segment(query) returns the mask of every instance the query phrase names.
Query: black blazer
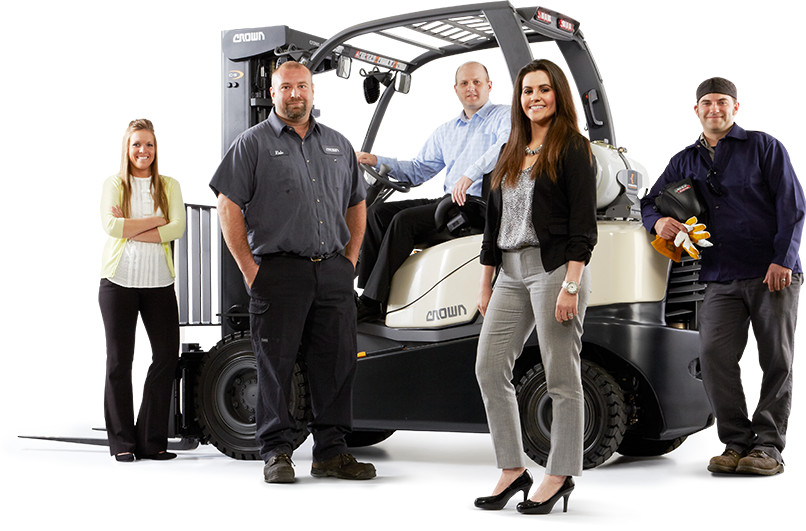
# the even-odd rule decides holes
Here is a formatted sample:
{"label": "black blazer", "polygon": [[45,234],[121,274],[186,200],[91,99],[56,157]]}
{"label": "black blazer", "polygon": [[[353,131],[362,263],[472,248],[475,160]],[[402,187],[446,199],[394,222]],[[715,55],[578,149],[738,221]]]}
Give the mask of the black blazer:
{"label": "black blazer", "polygon": [[[565,150],[558,169],[557,182],[552,182],[548,175],[543,173],[535,180],[532,208],[532,221],[540,244],[541,256],[546,271],[551,271],[572,260],[588,263],[597,240],[595,166],[584,142],[589,142],[581,136],[574,139]],[[502,251],[497,246],[502,208],[501,186],[490,191],[487,202],[486,221],[480,260],[483,265],[500,266]]]}

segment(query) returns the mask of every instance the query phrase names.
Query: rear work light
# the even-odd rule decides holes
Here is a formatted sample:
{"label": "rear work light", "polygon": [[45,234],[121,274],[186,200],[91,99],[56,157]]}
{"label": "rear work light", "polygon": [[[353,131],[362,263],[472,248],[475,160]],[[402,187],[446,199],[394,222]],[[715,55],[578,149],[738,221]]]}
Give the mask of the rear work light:
{"label": "rear work light", "polygon": [[574,33],[577,27],[576,21],[556,12],[538,6],[534,18],[534,20],[550,26],[555,26],[559,29],[569,33]]}

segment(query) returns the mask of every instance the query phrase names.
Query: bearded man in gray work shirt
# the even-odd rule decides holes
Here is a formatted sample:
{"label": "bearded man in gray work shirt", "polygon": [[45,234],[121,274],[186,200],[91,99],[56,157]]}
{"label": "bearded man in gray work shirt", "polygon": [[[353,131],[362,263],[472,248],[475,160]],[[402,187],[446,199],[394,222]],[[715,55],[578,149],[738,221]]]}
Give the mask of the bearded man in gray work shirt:
{"label": "bearded man in gray work shirt", "polygon": [[295,478],[291,457],[294,447],[294,426],[288,405],[294,367],[299,351],[305,359],[314,417],[310,427],[314,438],[312,476],[348,479],[371,479],[376,473],[372,464],[357,462],[347,451],[345,436],[351,428],[351,398],[356,356],[356,320],[353,287],[354,270],[366,223],[365,190],[352,146],[341,134],[317,122],[311,115],[314,93],[311,72],[300,63],[285,62],[272,75],[271,96],[275,106],[266,120],[239,135],[225,156],[209,184],[218,197],[218,211],[223,237],[249,288],[251,340],[257,363],[258,393],[256,408],[257,438],[264,463],[264,481],[271,483],[291,483]]}

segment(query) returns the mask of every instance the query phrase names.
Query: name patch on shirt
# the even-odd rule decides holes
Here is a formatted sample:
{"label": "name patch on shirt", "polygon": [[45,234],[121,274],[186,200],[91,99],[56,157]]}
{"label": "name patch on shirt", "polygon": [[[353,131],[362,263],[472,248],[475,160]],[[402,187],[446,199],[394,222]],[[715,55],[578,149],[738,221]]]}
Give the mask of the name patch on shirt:
{"label": "name patch on shirt", "polygon": [[289,154],[285,151],[281,149],[271,149],[270,152],[271,156],[284,156]]}
{"label": "name patch on shirt", "polygon": [[326,154],[331,155],[340,155],[343,153],[342,152],[340,148],[336,146],[323,146],[323,149]]}

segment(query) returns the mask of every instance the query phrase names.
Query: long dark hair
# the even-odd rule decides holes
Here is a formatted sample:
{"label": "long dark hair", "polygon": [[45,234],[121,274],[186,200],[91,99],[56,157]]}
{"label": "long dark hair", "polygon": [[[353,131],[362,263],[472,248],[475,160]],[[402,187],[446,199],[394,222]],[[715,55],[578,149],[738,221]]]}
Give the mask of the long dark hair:
{"label": "long dark hair", "polygon": [[532,61],[520,69],[514,87],[511,108],[511,130],[508,142],[503,149],[492,177],[491,188],[495,189],[503,184],[514,184],[521,170],[526,146],[531,142],[531,122],[521,108],[521,95],[524,79],[527,74],[538,71],[544,71],[549,78],[551,86],[555,93],[555,113],[550,125],[537,160],[533,166],[531,176],[533,180],[545,172],[554,183],[557,179],[559,162],[567,146],[573,141],[583,140],[590,156],[590,148],[587,139],[580,133],[577,121],[577,115],[570,86],[564,72],[554,63],[545,59]]}

